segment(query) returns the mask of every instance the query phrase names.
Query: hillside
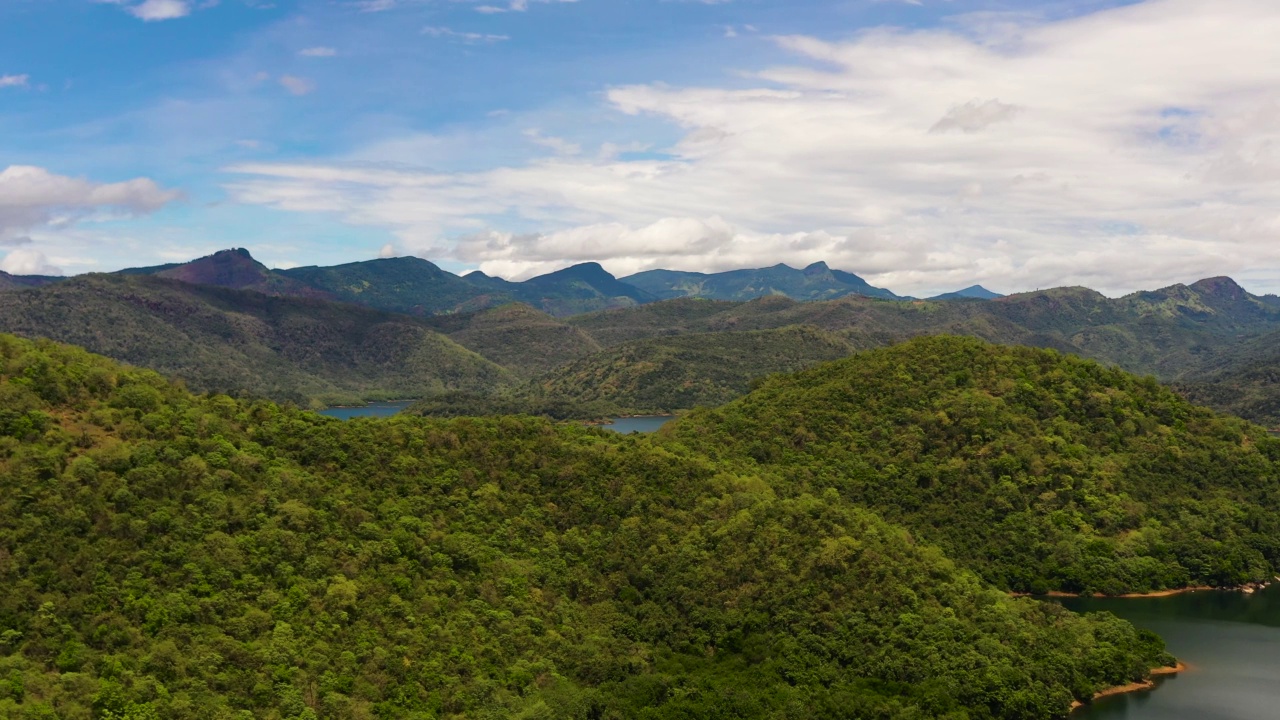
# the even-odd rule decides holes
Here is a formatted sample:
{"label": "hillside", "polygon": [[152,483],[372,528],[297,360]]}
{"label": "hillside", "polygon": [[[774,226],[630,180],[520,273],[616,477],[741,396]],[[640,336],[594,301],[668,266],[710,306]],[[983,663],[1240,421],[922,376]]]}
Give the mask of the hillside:
{"label": "hillside", "polygon": [[1272,578],[1280,564],[1280,442],[1259,427],[1194,406],[1153,381],[1051,351],[993,346],[970,339],[937,336],[860,354],[790,377],[775,377],[743,399],[714,411],[700,411],[674,428],[685,445],[722,458],[747,455],[754,459],[742,472],[777,472],[792,492],[834,492],[905,526],[997,585],[1014,591],[1138,592],[1198,585],[1229,586]]}
{"label": "hillside", "polygon": [[530,388],[535,396],[560,399],[577,404],[607,403],[627,414],[667,413],[702,406],[720,405],[746,393],[752,381],[772,373],[790,373],[851,354],[853,348],[838,336],[808,327],[793,327],[780,330],[686,335],[629,342],[572,362],[539,378]]}
{"label": "hillside", "polygon": [[75,343],[111,357],[179,377],[193,389],[250,394],[307,404],[314,402],[346,402],[385,397],[417,397],[452,390],[490,389],[508,380],[506,371],[410,318],[339,303],[269,296],[254,292],[195,285],[153,277],[91,275],[24,292],[6,294],[0,305],[0,331]]}
{"label": "hillside", "polygon": [[1192,401],[1218,408],[1273,429],[1280,429],[1280,332],[1269,334],[1246,343],[1224,360],[1191,374],[1176,384],[1176,388]]}
{"label": "hillside", "polygon": [[13,275],[0,270],[0,292],[12,290],[17,290],[46,285],[61,281],[64,278],[51,276],[25,275]]}
{"label": "hillside", "polygon": [[831,269],[822,261],[798,270],[782,264],[766,268],[736,270],[712,274],[665,270],[644,271],[621,279],[659,299],[694,297],[718,300],[741,301],[772,295],[781,295],[797,301],[828,300],[853,294],[895,300],[896,295],[888,290],[874,287],[858,276],[847,272]]}
{"label": "hillside", "polygon": [[427,261],[416,257],[403,257],[367,261],[328,267],[305,267],[275,271],[280,275],[297,281],[324,294],[328,299],[413,315],[427,315],[454,311],[461,308],[481,308],[508,301],[504,295],[489,296],[477,291],[475,286]]}
{"label": "hillside", "polygon": [[522,303],[514,303],[475,313],[443,316],[430,319],[431,325],[454,341],[523,378],[530,378],[574,360],[599,351],[602,347],[586,332]]}
{"label": "hillside", "polygon": [[782,493],[760,477],[640,438],[525,419],[338,421],[261,402],[249,404],[220,396],[194,397],[149,372],[129,369],[70,348],[0,337],[0,478],[0,670],[0,716],[11,718],[450,718],[955,718],[1033,720],[1064,717],[1073,698],[1146,676],[1151,667],[1173,663],[1159,639],[1109,615],[1076,616],[1051,603],[1009,598],[897,528],[825,491],[817,495]]}
{"label": "hillside", "polygon": [[606,345],[661,335],[773,329],[797,325],[809,325],[843,335],[857,348],[884,346],[919,336],[945,334],[970,336],[1001,344],[1017,344],[1058,349],[1116,365],[1132,372],[1155,374],[1166,382],[1187,378],[1230,360],[1239,352],[1251,353],[1246,344],[1252,340],[1280,329],[1280,304],[1273,298],[1250,295],[1228,278],[1212,278],[1189,285],[1179,285],[1113,299],[1086,288],[1063,288],[1013,295],[984,302],[923,301],[891,302],[859,297],[803,303],[780,297],[766,297],[743,303],[699,304],[686,300],[585,315],[569,320]]}

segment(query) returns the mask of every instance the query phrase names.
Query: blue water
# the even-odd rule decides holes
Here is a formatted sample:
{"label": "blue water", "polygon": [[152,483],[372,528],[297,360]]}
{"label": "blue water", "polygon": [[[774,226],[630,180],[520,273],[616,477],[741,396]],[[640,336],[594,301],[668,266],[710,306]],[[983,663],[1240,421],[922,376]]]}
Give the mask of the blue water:
{"label": "blue water", "polygon": [[671,416],[650,416],[648,417],[614,418],[612,424],[601,426],[607,429],[624,434],[639,433],[653,433],[675,418]]}
{"label": "blue water", "polygon": [[375,417],[382,418],[394,416],[412,404],[414,401],[398,401],[396,402],[372,403],[365,406],[353,407],[340,407],[330,408],[320,411],[320,414],[344,420],[360,417]]}
{"label": "blue water", "polygon": [[1190,666],[1188,670],[1162,681],[1152,691],[1109,697],[1072,715],[1072,720],[1272,720],[1280,717],[1280,583],[1254,595],[1232,592],[1205,592],[1162,598],[1140,599],[1064,599],[1062,604],[1076,611],[1106,610],[1163,636],[1171,653]]}

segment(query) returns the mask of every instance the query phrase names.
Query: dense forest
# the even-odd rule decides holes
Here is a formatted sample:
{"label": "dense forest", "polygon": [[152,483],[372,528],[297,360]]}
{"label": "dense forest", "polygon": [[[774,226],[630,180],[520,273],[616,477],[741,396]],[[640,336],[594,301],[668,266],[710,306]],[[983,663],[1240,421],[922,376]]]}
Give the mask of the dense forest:
{"label": "dense forest", "polygon": [[[0,587],[0,717],[108,720],[284,718],[1035,718],[1064,717],[1072,701],[1173,662],[1159,639],[1109,615],[1077,616],[1051,603],[1011,597],[948,558],[920,532],[888,524],[844,488],[815,479],[805,486],[782,465],[756,465],[729,452],[751,424],[792,418],[786,381],[775,380],[716,420],[710,413],[672,435],[633,437],[530,418],[337,420],[264,402],[191,394],[150,371],[128,368],[68,346],[0,337]],[[1233,435],[1242,427],[1166,400],[1174,417],[1132,418],[1143,434],[1173,433],[1168,450],[1271,453],[1265,438]],[[965,351],[1072,375],[1031,392],[1025,403],[1085,402],[1067,380],[1143,384],[1113,371],[1048,356],[924,345],[914,348],[922,373]],[[1242,504],[1205,543],[1225,540],[1251,511]],[[731,443],[713,455],[697,449],[697,430]],[[846,368],[846,362],[805,374],[797,387]],[[1214,503],[1222,474],[1201,478]],[[958,427],[971,435],[985,431],[958,412]],[[1062,445],[1072,457],[1089,458],[1089,446]],[[986,379],[980,367],[961,386]],[[782,437],[794,446],[798,425]]]}
{"label": "dense forest", "polygon": [[1190,404],[1157,382],[1053,351],[995,346],[962,337],[932,337],[860,354],[795,375],[771,378],[747,397],[718,409],[698,411],[672,430],[686,445],[727,461],[749,456],[743,472],[775,474],[790,493],[833,492],[911,530],[1000,587],[1023,592],[1069,591],[1114,594],[1202,585],[1231,586],[1271,579],[1280,561],[1280,443],[1261,428]]}

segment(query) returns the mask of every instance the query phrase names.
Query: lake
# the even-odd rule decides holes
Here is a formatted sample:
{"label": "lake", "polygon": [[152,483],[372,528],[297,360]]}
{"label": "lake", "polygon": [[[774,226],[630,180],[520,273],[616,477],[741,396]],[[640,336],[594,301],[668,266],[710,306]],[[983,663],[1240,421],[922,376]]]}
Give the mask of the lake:
{"label": "lake", "polygon": [[638,433],[653,433],[669,422],[675,419],[674,416],[646,416],[644,417],[613,418],[613,423],[600,426],[606,429],[625,434]]}
{"label": "lake", "polygon": [[1255,720],[1280,717],[1280,583],[1252,595],[1234,592],[1200,592],[1164,598],[1136,599],[1062,599],[1062,604],[1076,611],[1106,610],[1161,635],[1174,655],[1191,667],[1187,671],[1163,680],[1151,691],[1105,698],[1073,714],[1071,720]]}
{"label": "lake", "polygon": [[320,414],[344,420],[360,417],[390,417],[397,414],[414,403],[416,401],[397,401],[395,402],[371,403],[365,406],[349,407],[335,407],[319,411]]}

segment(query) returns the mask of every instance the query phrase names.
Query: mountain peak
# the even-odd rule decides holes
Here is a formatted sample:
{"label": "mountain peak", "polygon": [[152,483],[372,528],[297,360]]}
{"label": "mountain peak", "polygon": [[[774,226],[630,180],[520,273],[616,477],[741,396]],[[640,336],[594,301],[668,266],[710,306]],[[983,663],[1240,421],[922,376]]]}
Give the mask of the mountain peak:
{"label": "mountain peak", "polygon": [[270,273],[266,266],[255,260],[245,248],[233,248],[220,251],[187,263],[162,270],[157,275],[192,283],[235,288],[250,287],[262,282]]}
{"label": "mountain peak", "polygon": [[929,299],[936,300],[971,299],[990,300],[1001,298],[1005,296],[994,292],[978,284],[956,291],[942,294]]}
{"label": "mountain peak", "polygon": [[1229,300],[1243,300],[1247,298],[1248,294],[1244,289],[1230,277],[1220,276],[1200,280],[1189,287],[1202,295]]}

